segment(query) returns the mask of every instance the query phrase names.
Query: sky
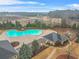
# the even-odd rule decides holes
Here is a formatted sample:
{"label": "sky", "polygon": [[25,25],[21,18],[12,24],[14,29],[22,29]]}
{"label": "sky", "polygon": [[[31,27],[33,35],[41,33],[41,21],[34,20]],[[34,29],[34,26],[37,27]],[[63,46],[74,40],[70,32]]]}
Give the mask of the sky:
{"label": "sky", "polygon": [[47,12],[55,10],[62,10],[71,9],[72,10],[79,9],[79,0],[0,0],[0,12]]}

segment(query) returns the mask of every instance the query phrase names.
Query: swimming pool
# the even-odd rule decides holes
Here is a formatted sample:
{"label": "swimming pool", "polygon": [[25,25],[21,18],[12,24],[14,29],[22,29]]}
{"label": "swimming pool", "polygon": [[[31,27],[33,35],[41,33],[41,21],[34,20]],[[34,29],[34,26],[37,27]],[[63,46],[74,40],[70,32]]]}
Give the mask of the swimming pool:
{"label": "swimming pool", "polygon": [[36,29],[27,29],[29,30],[20,31],[14,30],[10,30],[6,31],[7,36],[10,37],[16,37],[29,35],[38,35],[42,34],[42,30]]}

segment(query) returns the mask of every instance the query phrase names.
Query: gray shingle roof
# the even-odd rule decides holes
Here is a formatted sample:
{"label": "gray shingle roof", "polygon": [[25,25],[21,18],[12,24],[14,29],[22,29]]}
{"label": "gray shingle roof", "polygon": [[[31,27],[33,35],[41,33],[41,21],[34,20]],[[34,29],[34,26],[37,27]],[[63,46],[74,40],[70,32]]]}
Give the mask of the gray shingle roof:
{"label": "gray shingle roof", "polygon": [[51,33],[47,35],[46,35],[42,37],[48,40],[50,40],[54,42],[60,41],[58,42],[63,42],[67,40],[65,37],[66,36],[61,36],[60,34],[56,33],[52,32],[54,33]]}
{"label": "gray shingle roof", "polygon": [[16,51],[7,40],[2,40],[4,41],[0,41],[0,59],[8,59],[13,56],[17,54]]}
{"label": "gray shingle roof", "polygon": [[0,47],[7,50],[11,52],[16,53],[16,51],[15,50],[9,42],[8,40],[2,40],[4,41],[0,41]]}
{"label": "gray shingle roof", "polygon": [[0,47],[0,59],[9,59],[13,56],[16,55],[16,54],[4,49]]}

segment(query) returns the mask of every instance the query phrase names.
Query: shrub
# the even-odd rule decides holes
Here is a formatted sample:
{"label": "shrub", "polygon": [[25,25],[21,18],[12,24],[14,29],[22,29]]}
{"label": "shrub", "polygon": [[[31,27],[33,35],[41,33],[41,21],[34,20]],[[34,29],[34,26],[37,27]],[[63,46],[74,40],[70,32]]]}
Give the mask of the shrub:
{"label": "shrub", "polygon": [[19,42],[15,41],[16,42],[12,42],[11,44],[14,48],[15,47],[19,45]]}
{"label": "shrub", "polygon": [[20,49],[19,54],[19,59],[31,59],[32,55],[32,51],[30,47],[27,45],[25,44],[24,43]]}

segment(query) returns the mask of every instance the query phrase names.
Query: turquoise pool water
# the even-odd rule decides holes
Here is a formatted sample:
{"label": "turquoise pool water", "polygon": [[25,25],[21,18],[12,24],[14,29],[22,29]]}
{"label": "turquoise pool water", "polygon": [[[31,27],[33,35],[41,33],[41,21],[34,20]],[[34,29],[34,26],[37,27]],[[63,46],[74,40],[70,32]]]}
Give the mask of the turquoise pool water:
{"label": "turquoise pool water", "polygon": [[30,29],[28,30],[20,31],[14,30],[10,30],[6,31],[7,36],[10,37],[16,37],[29,35],[38,35],[42,34],[42,30],[34,29]]}

